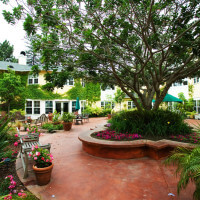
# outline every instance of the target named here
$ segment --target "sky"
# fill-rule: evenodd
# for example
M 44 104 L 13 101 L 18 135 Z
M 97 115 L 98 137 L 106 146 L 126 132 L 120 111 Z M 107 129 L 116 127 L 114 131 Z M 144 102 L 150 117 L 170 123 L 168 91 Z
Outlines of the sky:
M 21 21 L 17 22 L 17 24 L 15 25 L 8 24 L 4 19 L 3 15 L 2 14 L 3 10 L 11 10 L 11 6 L 2 4 L 2 2 L 0 2 L 0 43 L 1 43 L 6 40 L 7 40 L 11 43 L 10 44 L 14 46 L 14 51 L 13 55 L 17 58 L 18 58 L 21 51 L 23 51 L 27 50 L 27 46 L 25 42 L 26 40 L 25 38 L 26 34 L 24 30 L 23 29 L 23 22 Z

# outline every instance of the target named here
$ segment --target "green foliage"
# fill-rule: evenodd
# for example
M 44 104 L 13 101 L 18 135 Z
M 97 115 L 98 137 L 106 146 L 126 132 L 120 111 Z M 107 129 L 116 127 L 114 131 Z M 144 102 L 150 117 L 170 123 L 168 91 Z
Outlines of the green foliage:
M 55 125 L 51 123 L 46 123 L 42 125 L 42 126 L 43 129 L 47 129 L 49 133 L 50 132 L 54 130 L 63 130 L 63 124 L 59 124 Z
M 118 87 L 117 90 L 115 94 L 114 100 L 118 103 L 120 104 L 120 111 L 121 109 L 121 103 L 122 103 L 124 99 L 126 94 L 120 89 Z
M 200 148 L 199 146 L 193 149 L 188 149 L 181 147 L 179 147 L 172 152 L 172 154 L 165 162 L 166 165 L 172 164 L 177 166 L 176 175 L 180 175 L 180 179 L 178 183 L 177 188 L 178 193 L 179 195 L 180 191 L 186 188 L 189 182 L 190 181 L 194 182 L 196 186 L 196 188 L 193 194 L 193 199 L 198 200 L 200 199 Z
M 0 61 L 6 61 L 15 62 L 16 64 L 17 60 L 13 55 L 13 53 L 14 49 L 13 46 L 10 45 L 9 41 L 6 40 L 2 43 L 0 43 Z
M 10 120 L 11 119 L 7 119 L 7 120 L 4 118 L 0 120 L 0 162 L 1 160 L 4 156 L 4 155 L 6 152 L 6 150 L 5 150 L 9 143 L 8 144 L 7 137 L 7 132 L 8 130 L 7 125 Z
M 7 178 L 8 179 L 4 179 L 0 180 L 0 196 L 2 195 L 6 195 L 10 193 L 8 192 L 10 192 L 8 188 L 10 185 L 10 180 Z M 1 197 L 0 198 L 1 200 Z
M 143 136 L 164 137 L 168 137 L 171 135 L 177 135 L 181 134 L 182 135 L 186 134 L 191 133 L 191 130 L 188 125 L 184 123 L 182 116 L 176 113 L 168 111 L 168 110 L 147 111 L 143 110 L 144 111 L 133 110 L 135 111 L 123 111 L 114 115 L 111 120 L 111 129 L 112 129 L 118 132 L 128 132 L 141 134 Z
M 29 99 L 39 99 L 44 100 L 59 99 L 66 98 L 61 95 L 57 93 L 56 94 L 50 91 L 42 90 L 40 86 L 38 85 L 28 85 L 25 92 L 26 94 L 26 98 Z
M 148 0 L 132 1 L 97 1 L 82 1 L 78 0 L 70 1 L 58 1 L 50 0 L 46 2 L 44 6 L 38 6 L 38 2 L 43 5 L 43 2 L 33 1 L 29 1 L 28 7 L 22 2 L 18 2 L 17 9 L 15 7 L 12 12 L 3 12 L 4 17 L 9 23 L 13 23 L 22 16 L 25 19 L 24 28 L 29 36 L 34 34 L 37 36 L 34 43 L 34 48 L 41 53 L 41 60 L 45 69 L 52 70 L 52 73 L 47 76 L 48 81 L 61 88 L 67 76 L 74 74 L 78 77 L 87 77 L 88 80 L 99 82 L 109 85 L 116 85 L 122 88 L 125 93 L 132 99 L 139 110 L 152 110 L 152 98 L 156 94 L 156 100 L 154 105 L 154 109 L 158 109 L 170 86 L 176 81 L 198 72 L 200 68 L 199 61 L 200 50 L 199 41 L 200 43 L 199 34 L 200 29 L 199 12 L 200 2 L 188 0 L 182 1 L 178 0 L 170 1 L 152 1 Z M 90 103 L 95 102 L 98 95 L 89 95 L 88 102 Z M 62 73 L 58 74 L 58 65 L 63 67 L 60 69 Z M 133 93 L 137 94 L 140 102 L 139 104 Z M 82 11 L 83 8 L 80 3 L 84 5 L 85 12 Z M 24 16 L 21 12 L 22 7 Z
M 56 110 L 55 110 L 53 114 L 53 122 L 59 122 L 61 117 L 59 112 L 58 114 Z
M 87 82 L 85 86 L 85 91 L 86 89 L 85 93 L 86 97 L 85 99 L 88 101 L 89 105 L 90 105 L 95 102 L 100 100 L 101 91 L 100 84 L 98 83 Z
M 100 84 L 98 83 L 89 82 L 85 83 L 85 87 L 82 86 L 80 80 L 81 79 L 77 79 L 76 81 L 75 79 L 75 83 L 74 87 L 69 90 L 68 91 L 67 93 L 68 99 L 76 99 L 78 96 L 80 100 L 87 100 L 90 105 L 95 102 L 99 100 L 100 100 L 101 91 L 100 86 Z
M 64 112 L 62 116 L 62 120 L 65 122 L 73 122 L 73 120 L 75 117 L 73 114 Z
M 72 87 L 69 91 L 68 89 L 67 95 L 69 99 L 76 99 L 78 96 L 80 100 L 85 100 L 86 98 L 85 92 L 85 88 L 81 85 L 80 79 L 76 79 L 75 82 L 74 87 Z
M 85 114 L 89 114 L 91 118 L 92 117 L 104 117 L 111 113 L 111 109 L 107 108 L 108 109 L 103 109 L 98 107 L 94 107 L 88 106 L 84 109 L 83 113 Z
M 20 76 L 16 75 L 15 72 L 9 69 L 8 68 L 8 72 L 3 74 L 3 78 L 1 79 L 0 80 L 0 94 L 2 103 L 5 100 L 8 105 L 8 114 L 10 110 L 10 106 L 11 102 L 18 101 L 20 101 L 22 96 L 25 89 L 21 82 L 21 80 Z

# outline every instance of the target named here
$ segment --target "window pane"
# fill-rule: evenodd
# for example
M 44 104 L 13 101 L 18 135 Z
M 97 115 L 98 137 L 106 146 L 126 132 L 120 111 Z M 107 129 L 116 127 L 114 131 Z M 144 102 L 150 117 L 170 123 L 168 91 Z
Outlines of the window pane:
M 45 110 L 45 114 L 53 113 L 53 108 L 46 108 Z
M 72 101 L 72 107 L 75 107 L 76 105 L 76 101 Z
M 40 114 L 40 108 L 34 108 L 34 114 Z
M 34 79 L 34 83 L 37 84 L 38 84 L 38 79 Z
M 40 107 L 40 101 L 34 101 L 34 107 Z
M 53 102 L 51 101 L 46 101 L 45 104 L 46 109 L 47 107 L 51 107 L 49 108 L 53 107 Z
M 26 108 L 26 114 L 32 114 L 32 108 Z
M 32 101 L 27 101 L 26 103 L 26 107 L 32 107 Z
M 28 82 L 29 84 L 33 84 L 33 80 L 31 79 L 29 79 Z
M 71 79 L 70 77 L 69 81 L 69 85 L 73 85 L 73 81 L 74 82 L 72 77 Z

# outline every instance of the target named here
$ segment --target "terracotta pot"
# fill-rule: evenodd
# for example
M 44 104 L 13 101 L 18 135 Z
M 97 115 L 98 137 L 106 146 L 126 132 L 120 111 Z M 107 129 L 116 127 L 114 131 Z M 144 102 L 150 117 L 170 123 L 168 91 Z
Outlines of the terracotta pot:
M 48 115 L 49 121 L 51 121 L 53 120 L 53 116 L 51 114 L 49 117 Z
M 107 115 L 108 119 L 111 119 L 112 115 L 111 117 L 111 114 L 109 114 Z
M 63 122 L 63 127 L 64 131 L 68 131 L 71 130 L 72 124 L 72 122 Z
M 50 182 L 52 169 L 53 169 L 53 164 L 48 167 L 42 168 L 38 168 L 34 165 L 33 164 L 33 169 L 35 173 L 37 184 L 41 186 L 44 185 L 48 184 Z

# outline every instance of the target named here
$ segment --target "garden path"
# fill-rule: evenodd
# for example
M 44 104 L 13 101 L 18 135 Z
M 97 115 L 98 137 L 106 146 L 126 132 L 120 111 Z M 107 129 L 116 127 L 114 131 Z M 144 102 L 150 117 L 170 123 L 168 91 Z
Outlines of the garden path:
M 33 173 L 29 173 L 29 178 L 22 180 L 23 174 L 21 164 L 21 160 L 17 159 L 16 167 L 18 175 L 21 180 L 31 192 L 43 200 L 123 200 L 169 200 L 173 199 L 184 200 L 192 200 L 192 196 L 194 189 L 194 185 L 189 184 L 188 187 L 177 196 L 176 188 L 178 180 L 174 175 L 175 170 L 174 166 L 166 167 L 162 164 L 163 160 L 159 160 L 159 161 L 148 158 L 122 160 L 106 159 L 94 157 L 85 153 L 82 149 L 81 143 L 78 139 L 78 135 L 82 132 L 92 129 L 97 130 L 106 123 L 106 118 L 92 118 L 89 122 L 82 125 L 73 125 L 72 130 L 67 132 L 62 132 L 51 134 L 45 134 L 39 138 L 42 143 L 51 143 L 52 146 L 51 151 L 54 157 L 54 169 L 53 169 L 51 182 L 45 186 L 37 186 L 35 182 L 35 178 Z M 171 197 L 170 193 L 176 195 Z

